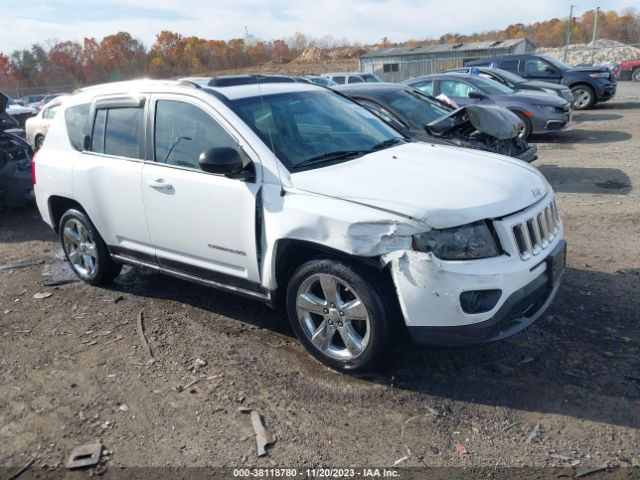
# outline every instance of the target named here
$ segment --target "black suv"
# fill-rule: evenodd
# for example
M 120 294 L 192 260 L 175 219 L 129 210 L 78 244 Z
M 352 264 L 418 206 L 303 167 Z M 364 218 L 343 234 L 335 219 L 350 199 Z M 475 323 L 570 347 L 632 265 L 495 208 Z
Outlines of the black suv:
M 519 54 L 465 62 L 465 66 L 488 66 L 509 71 L 528 79 L 560 83 L 569 86 L 573 93 L 575 109 L 582 110 L 591 108 L 595 103 L 610 100 L 616 93 L 617 83 L 615 77 L 607 67 L 590 66 L 586 67 L 573 67 L 556 58 L 541 54 Z

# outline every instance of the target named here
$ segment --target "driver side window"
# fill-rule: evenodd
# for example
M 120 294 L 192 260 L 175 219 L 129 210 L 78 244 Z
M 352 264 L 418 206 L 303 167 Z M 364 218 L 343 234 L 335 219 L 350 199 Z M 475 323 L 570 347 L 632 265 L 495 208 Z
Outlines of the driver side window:
M 201 153 L 212 147 L 236 147 L 237 143 L 209 114 L 195 106 L 184 102 L 171 100 L 159 100 L 156 104 L 154 146 L 156 162 L 200 170 L 198 160 Z
M 527 59 L 524 66 L 525 75 L 537 75 L 548 76 L 553 69 L 553 67 L 547 62 L 541 59 L 534 58 L 536 59 Z

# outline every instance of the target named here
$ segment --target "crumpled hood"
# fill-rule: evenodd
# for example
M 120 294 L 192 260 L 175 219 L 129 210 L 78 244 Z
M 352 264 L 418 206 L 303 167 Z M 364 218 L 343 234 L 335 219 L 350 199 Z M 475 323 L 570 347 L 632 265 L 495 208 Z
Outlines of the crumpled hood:
M 523 162 L 499 155 L 453 147 L 431 145 L 419 142 L 414 142 L 372 153 L 360 158 L 335 165 L 291 174 L 293 187 L 300 190 L 355 202 L 395 213 L 421 221 L 434 228 L 444 228 L 462 225 L 489 218 L 501 217 L 525 208 L 534 203 L 550 190 L 549 184 L 538 170 Z
M 474 128 L 483 133 L 504 140 L 516 137 L 522 129 L 522 121 L 513 113 L 504 107 L 491 105 L 467 105 L 454 110 L 448 114 L 437 119 L 427 125 L 426 127 L 428 131 L 436 135 L 443 135 L 456 126 L 455 118 L 460 116 L 462 112 L 465 112 Z
M 8 97 L 4 93 L 0 92 L 0 132 L 19 126 L 19 124 L 7 111 Z

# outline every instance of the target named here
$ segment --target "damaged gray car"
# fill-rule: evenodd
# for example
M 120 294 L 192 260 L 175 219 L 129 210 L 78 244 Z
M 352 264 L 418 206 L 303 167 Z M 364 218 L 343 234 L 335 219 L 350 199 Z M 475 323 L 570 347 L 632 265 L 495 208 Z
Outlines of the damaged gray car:
M 20 135 L 24 133 L 19 127 L 19 122 L 6 112 L 8 97 L 0 91 L 0 209 L 19 207 L 32 203 L 34 199 L 31 169 L 33 151 L 30 146 Z
M 425 142 L 471 148 L 510 156 L 530 163 L 537 158 L 537 148 L 528 144 L 521 134 L 523 127 L 521 120 L 514 114 L 503 107 L 472 105 L 455 109 L 434 98 L 409 86 L 387 83 L 376 84 L 360 84 L 336 87 L 334 89 L 361 104 L 393 127 L 413 139 Z

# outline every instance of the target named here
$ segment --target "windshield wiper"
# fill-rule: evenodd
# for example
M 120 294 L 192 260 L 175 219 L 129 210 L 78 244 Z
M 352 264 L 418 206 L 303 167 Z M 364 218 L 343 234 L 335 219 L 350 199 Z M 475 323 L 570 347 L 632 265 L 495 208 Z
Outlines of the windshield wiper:
M 329 152 L 312 157 L 301 162 L 295 165 L 295 168 L 303 167 L 337 160 L 348 159 L 357 157 L 365 154 L 369 151 L 351 150 L 346 150 L 342 151 L 337 151 Z
M 404 139 L 399 137 L 393 137 L 395 138 L 388 139 L 377 144 L 372 147 L 368 150 L 368 152 L 372 152 L 385 149 L 395 145 L 403 141 L 404 141 Z

